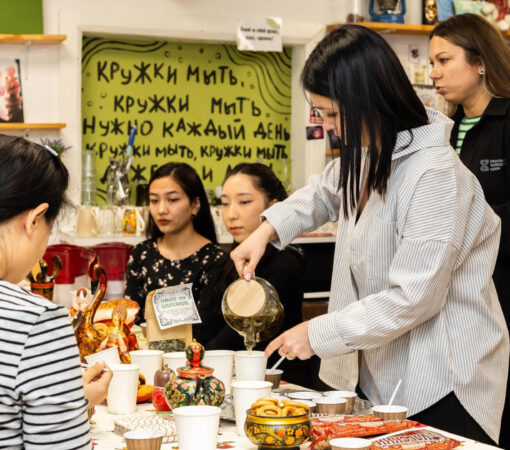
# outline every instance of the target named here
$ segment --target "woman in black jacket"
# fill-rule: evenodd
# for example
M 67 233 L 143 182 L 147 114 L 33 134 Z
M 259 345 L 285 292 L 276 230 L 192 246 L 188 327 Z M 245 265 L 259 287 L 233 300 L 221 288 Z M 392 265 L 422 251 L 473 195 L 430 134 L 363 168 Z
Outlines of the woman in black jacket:
M 435 27 L 431 34 L 429 57 L 432 65 L 431 77 L 438 92 L 454 107 L 452 117 L 455 122 L 450 141 L 464 163 L 478 179 L 482 187 L 487 201 L 502 220 L 500 248 L 493 278 L 507 325 L 510 319 L 510 167 L 509 163 L 510 153 L 510 49 L 499 31 L 483 18 L 473 14 L 462 14 L 451 18 Z M 502 448 L 510 448 L 509 428 L 503 426 L 499 443 Z M 502 423 L 508 423 L 510 412 L 508 397 L 509 387 L 507 383 L 507 397 Z

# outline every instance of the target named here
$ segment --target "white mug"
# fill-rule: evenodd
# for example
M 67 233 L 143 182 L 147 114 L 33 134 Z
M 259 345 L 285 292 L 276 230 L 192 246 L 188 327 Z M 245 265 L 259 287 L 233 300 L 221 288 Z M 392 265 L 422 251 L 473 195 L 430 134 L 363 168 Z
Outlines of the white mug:
M 233 370 L 233 365 L 234 351 L 228 350 L 206 350 L 202 363 L 205 367 L 210 367 L 214 369 L 214 376 L 223 382 L 225 387 L 225 394 L 231 394 L 231 386 Z
M 99 222 L 95 212 L 93 208 L 89 206 L 84 207 L 80 208 L 77 218 L 76 234 L 80 237 L 88 237 L 95 236 L 99 234 L 100 228 Z
M 112 207 L 106 206 L 108 207 L 102 207 L 99 211 L 99 220 L 100 224 L 101 234 L 106 235 L 113 235 L 117 233 L 117 215 L 115 211 Z
M 113 373 L 113 376 L 109 385 L 107 397 L 107 403 L 108 409 L 111 414 L 128 414 L 136 412 L 136 404 L 138 387 L 139 373 L 140 369 L 138 365 L 132 364 L 120 364 L 109 366 Z
M 234 401 L 234 406 L 236 426 L 237 433 L 241 436 L 245 436 L 244 427 L 247 414 L 247 411 L 255 401 L 262 397 L 266 397 L 271 395 L 272 383 L 267 381 L 262 381 L 256 380 L 248 381 L 232 381 L 232 390 Z
M 265 380 L 265 375 L 267 363 L 267 358 L 263 351 L 256 351 L 237 351 L 234 353 L 236 381 L 253 380 Z
M 214 406 L 197 405 L 193 406 L 187 406 L 176 408 L 173 411 L 177 434 L 179 450 L 215 450 L 217 447 L 217 439 L 219 427 L 219 422 L 221 409 Z
M 144 376 L 146 380 L 146 384 L 150 385 L 154 385 L 154 376 L 156 372 L 162 368 L 162 356 L 164 352 L 160 350 L 134 350 L 129 353 L 132 363 L 140 366 L 140 373 Z
M 130 234 L 139 236 L 143 234 L 146 226 L 146 223 L 143 217 L 143 207 L 131 207 L 127 207 L 121 210 L 121 225 L 122 233 L 126 234 Z

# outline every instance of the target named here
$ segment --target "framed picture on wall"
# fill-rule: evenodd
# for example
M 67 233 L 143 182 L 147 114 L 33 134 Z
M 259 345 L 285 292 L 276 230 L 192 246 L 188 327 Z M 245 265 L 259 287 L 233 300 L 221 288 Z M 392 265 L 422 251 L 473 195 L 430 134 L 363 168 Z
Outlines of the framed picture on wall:
M 20 64 L 19 59 L 7 60 L 0 59 L 0 122 L 24 122 L 22 92 L 20 70 Z

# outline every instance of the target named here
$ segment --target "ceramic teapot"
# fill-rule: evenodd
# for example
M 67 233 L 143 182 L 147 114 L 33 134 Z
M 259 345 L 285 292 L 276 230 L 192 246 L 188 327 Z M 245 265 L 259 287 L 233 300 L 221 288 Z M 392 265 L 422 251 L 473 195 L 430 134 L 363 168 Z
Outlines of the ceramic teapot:
M 177 376 L 172 373 L 170 379 L 165 389 L 165 395 L 168 406 L 172 409 L 182 406 L 195 405 L 203 405 L 220 406 L 224 400 L 225 392 L 225 388 L 223 382 L 212 376 L 213 369 L 208 367 L 202 366 L 201 362 L 204 356 L 204 347 L 194 339 L 192 343 L 185 348 L 187 362 L 186 366 L 177 368 Z
M 235 330 L 244 337 L 245 348 L 252 351 L 257 342 L 265 341 L 275 336 L 282 326 L 284 317 L 284 309 L 275 288 L 267 281 L 258 277 L 254 277 L 249 281 L 240 278 L 227 287 L 222 300 L 222 312 L 227 323 Z

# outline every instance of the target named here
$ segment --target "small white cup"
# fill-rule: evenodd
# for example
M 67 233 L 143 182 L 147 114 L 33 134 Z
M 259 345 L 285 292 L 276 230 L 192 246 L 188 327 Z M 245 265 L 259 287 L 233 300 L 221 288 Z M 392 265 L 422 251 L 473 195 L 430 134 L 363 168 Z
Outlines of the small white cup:
M 314 399 L 322 397 L 322 394 L 318 392 L 312 391 L 299 391 L 295 392 L 291 392 L 287 394 L 288 397 L 295 400 L 310 400 L 314 401 Z
M 129 414 L 136 411 L 136 404 L 138 385 L 139 373 L 140 369 L 138 365 L 132 364 L 117 364 L 109 366 L 113 373 L 112 379 L 109 385 L 107 397 L 107 404 L 109 412 L 113 414 Z
M 237 381 L 254 380 L 265 380 L 265 375 L 267 363 L 267 358 L 263 351 L 236 351 L 234 355 L 235 363 L 235 377 Z
M 366 439 L 358 438 L 337 438 L 329 440 L 329 444 L 333 450 L 348 450 L 352 449 L 363 450 L 369 450 L 370 448 L 371 441 Z
M 154 376 L 156 371 L 162 369 L 162 356 L 164 352 L 160 350 L 136 350 L 129 352 L 131 362 L 140 366 L 140 373 L 144 376 L 146 380 L 146 384 L 150 385 L 154 385 Z
M 253 380 L 247 380 L 243 381 L 232 381 L 232 390 L 234 401 L 234 407 L 237 433 L 241 436 L 245 436 L 244 427 L 248 408 L 250 410 L 251 405 L 260 398 L 270 396 L 271 393 L 272 383 L 267 381 Z
M 206 350 L 202 363 L 205 367 L 210 367 L 214 369 L 213 375 L 224 383 L 226 395 L 231 393 L 231 387 L 233 368 L 233 364 L 234 352 L 230 350 Z
M 98 362 L 104 361 L 108 366 L 122 364 L 119 355 L 118 347 L 115 346 L 84 357 L 87 363 L 92 365 Z
M 126 442 L 127 450 L 160 450 L 164 435 L 164 433 L 158 430 L 154 430 L 142 429 L 139 428 L 126 432 L 123 436 Z
M 217 439 L 219 426 L 220 408 L 213 406 L 185 406 L 174 409 L 173 413 L 176 426 L 179 450 L 215 450 L 217 445 Z
M 167 364 L 169 368 L 176 372 L 178 367 L 182 367 L 186 365 L 186 359 L 185 352 L 171 352 L 163 354 L 163 365 Z
M 331 397 L 339 397 L 343 398 L 347 400 L 347 403 L 345 409 L 345 414 L 350 414 L 353 412 L 355 400 L 357 396 L 356 392 L 350 391 L 328 391 L 323 393 L 324 396 Z
M 325 396 L 313 399 L 316 404 L 316 413 L 335 414 L 344 414 L 347 401 L 346 399 L 339 397 L 323 397 Z
M 401 421 L 405 419 L 407 415 L 408 410 L 406 407 L 395 405 L 377 405 L 372 407 L 373 414 L 378 417 L 384 420 L 390 420 Z
M 278 389 L 280 385 L 282 374 L 283 376 L 283 370 L 279 369 L 266 369 L 265 378 L 266 381 L 270 381 L 273 385 L 273 389 Z

